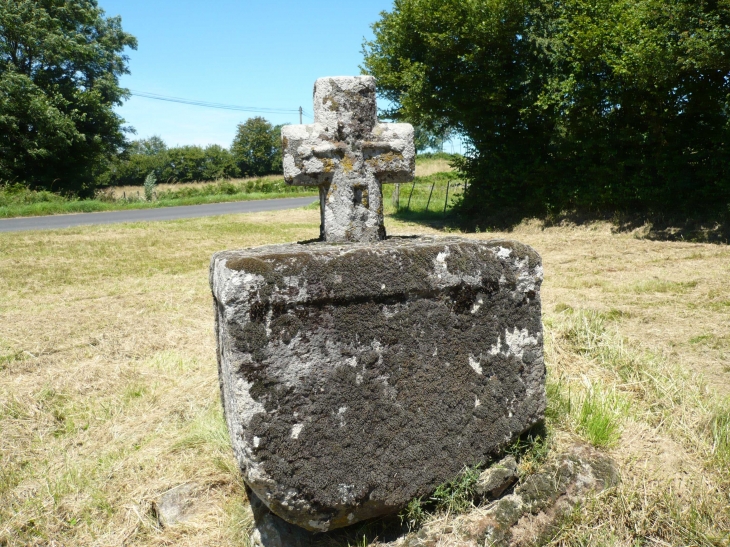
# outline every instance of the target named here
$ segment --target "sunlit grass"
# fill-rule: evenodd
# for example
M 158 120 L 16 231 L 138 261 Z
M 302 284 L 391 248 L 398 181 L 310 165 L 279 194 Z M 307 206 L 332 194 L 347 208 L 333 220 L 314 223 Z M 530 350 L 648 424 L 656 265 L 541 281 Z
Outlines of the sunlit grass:
M 213 251 L 311 239 L 319 234 L 319 215 L 314 209 L 271 213 L 0 235 L 0 545 L 108 545 L 245 546 L 252 520 L 237 465 L 230 448 L 219 398 L 208 268 Z M 548 376 L 547 438 L 532 440 L 518 459 L 520 474 L 533 473 L 569 442 L 592 443 L 619 461 L 622 482 L 596 499 L 587 499 L 548 543 L 554 545 L 727 545 L 730 476 L 729 403 L 713 393 L 729 384 L 721 369 L 728 336 L 727 255 L 720 246 L 643 241 L 612 232 L 609 225 L 546 227 L 528 223 L 498 237 L 510 237 L 532 245 L 543 255 L 546 276 L 542 291 Z M 151 515 L 154 499 L 171 488 L 191 481 L 200 487 L 192 524 L 162 530 Z M 389 234 L 438 233 L 427 215 L 403 220 L 391 213 L 385 218 Z M 366 523 L 337 545 L 376 544 L 381 524 Z M 410 207 L 423 215 L 431 184 L 425 179 L 417 187 Z M 458 531 L 456 517 L 445 509 L 419 518 L 440 519 Z M 432 200 L 428 210 L 432 219 L 443 218 L 443 203 Z M 702 268 L 695 261 L 673 259 L 701 252 Z M 649 274 L 672 284 L 642 284 Z M 641 303 L 660 294 L 651 310 Z M 703 380 L 702 371 L 717 371 L 711 381 Z M 443 179 L 434 188 L 446 200 Z M 411 188 L 401 185 L 401 205 Z

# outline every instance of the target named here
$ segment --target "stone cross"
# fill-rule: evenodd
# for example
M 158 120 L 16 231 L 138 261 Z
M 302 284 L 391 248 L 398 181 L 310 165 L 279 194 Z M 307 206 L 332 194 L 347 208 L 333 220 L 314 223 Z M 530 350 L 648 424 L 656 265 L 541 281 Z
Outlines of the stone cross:
M 283 126 L 282 131 L 284 176 L 287 183 L 293 185 L 318 186 L 320 190 L 321 239 L 328 242 L 370 242 L 384 239 L 382 184 L 413 181 L 415 166 L 414 130 L 410 124 L 379 123 L 377 117 L 375 79 L 370 76 L 330 77 L 317 79 L 314 89 L 314 124 Z

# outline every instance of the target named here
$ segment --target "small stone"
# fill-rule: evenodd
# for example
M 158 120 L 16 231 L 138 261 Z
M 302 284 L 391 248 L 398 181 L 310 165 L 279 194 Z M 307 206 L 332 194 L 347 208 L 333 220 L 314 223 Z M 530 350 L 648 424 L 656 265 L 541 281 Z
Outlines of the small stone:
M 195 511 L 194 505 L 195 499 L 196 485 L 188 483 L 173 488 L 164 493 L 154 502 L 153 507 L 159 523 L 161 527 L 167 528 L 179 523 L 189 520 Z
M 510 487 L 518 481 L 517 462 L 513 456 L 508 456 L 481 473 L 475 487 L 475 491 L 479 497 L 484 498 L 493 499 L 499 497 Z
M 587 446 L 577 445 L 558 455 L 552 462 L 547 464 L 517 487 L 514 493 L 499 500 L 488 511 L 484 520 L 485 528 L 483 538 L 490 546 L 519 547 L 537 544 L 554 530 L 557 523 L 585 498 L 592 491 L 597 493 L 618 483 L 618 475 L 613 461 L 607 456 Z

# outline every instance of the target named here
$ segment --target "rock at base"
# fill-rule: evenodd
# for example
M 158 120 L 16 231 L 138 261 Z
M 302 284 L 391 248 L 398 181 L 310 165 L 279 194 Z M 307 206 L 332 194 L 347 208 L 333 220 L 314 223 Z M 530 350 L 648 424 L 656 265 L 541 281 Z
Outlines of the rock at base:
M 481 499 L 493 499 L 499 497 L 510 487 L 516 483 L 519 477 L 518 473 L 517 462 L 513 456 L 508 456 L 483 471 L 480 475 L 475 486 L 475 492 Z
M 219 368 L 222 396 L 233 447 L 247 484 L 271 511 L 285 520 L 311 531 L 327 531 L 399 510 L 412 499 L 430 493 L 438 485 L 457 476 L 464 466 L 482 463 L 512 439 L 543 419 L 545 406 L 543 347 L 539 291 L 542 279 L 541 257 L 532 249 L 516 242 L 421 237 L 389 239 L 375 244 L 294 244 L 218 253 L 212 258 L 211 283 L 216 307 Z
M 487 545 L 495 547 L 526 547 L 542 544 L 553 535 L 565 516 L 590 495 L 600 492 L 617 484 L 619 479 L 615 464 L 610 457 L 584 445 L 575 445 L 553 456 L 537 472 L 524 479 L 511 494 L 506 495 L 469 513 L 455 517 L 445 530 L 440 520 L 403 539 L 385 544 L 389 547 L 437 547 L 441 545 L 457 545 L 468 547 Z
M 196 485 L 192 484 L 182 484 L 167 491 L 160 496 L 154 503 L 154 509 L 159 525 L 165 529 L 176 524 L 184 522 L 190 518 L 194 512 L 193 506 L 195 499 Z
M 254 524 L 249 542 L 252 547 L 311 547 L 314 541 L 314 534 L 287 522 L 271 512 L 261 500 L 247 487 L 247 494 L 250 502 L 254 520 Z

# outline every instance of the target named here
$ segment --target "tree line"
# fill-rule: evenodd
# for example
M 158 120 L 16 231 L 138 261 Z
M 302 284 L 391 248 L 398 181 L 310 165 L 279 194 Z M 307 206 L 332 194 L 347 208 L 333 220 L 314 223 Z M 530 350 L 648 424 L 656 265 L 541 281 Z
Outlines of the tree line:
M 459 166 L 469 183 L 460 211 L 471 216 L 498 215 L 518 217 L 564 211 L 629 211 L 730 217 L 730 3 L 712 0 L 395 0 L 392 10 L 373 25 L 374 39 L 364 44 L 364 71 L 377 77 L 380 92 L 392 105 L 387 115 L 433 129 L 447 127 L 461 134 L 472 149 Z
M 229 150 L 219 145 L 168 147 L 160 137 L 132 141 L 123 151 L 109 162 L 107 171 L 100 176 L 98 183 L 104 186 L 141 185 L 151 173 L 158 182 L 180 182 L 209 181 L 242 177 L 255 177 L 282 173 L 281 126 L 274 126 L 262 117 L 254 117 L 238 125 L 237 133 Z

